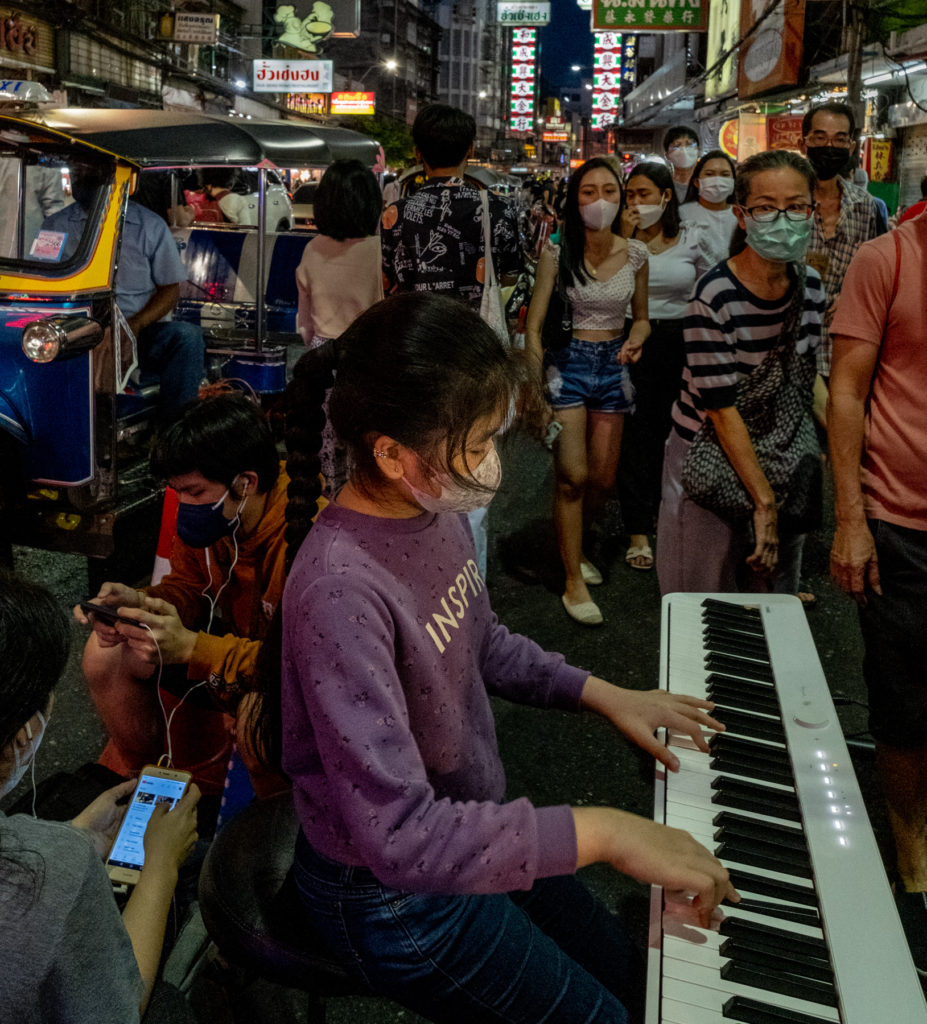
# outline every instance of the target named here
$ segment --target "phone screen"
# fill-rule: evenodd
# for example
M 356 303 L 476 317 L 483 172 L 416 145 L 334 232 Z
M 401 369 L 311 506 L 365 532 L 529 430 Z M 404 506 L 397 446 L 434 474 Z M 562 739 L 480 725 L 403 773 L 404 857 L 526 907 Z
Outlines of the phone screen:
M 170 810 L 182 796 L 187 784 L 185 780 L 160 777 L 143 774 L 125 816 L 107 862 L 113 866 L 140 870 L 144 863 L 144 848 L 143 839 L 147 824 L 156 805 L 168 801 Z

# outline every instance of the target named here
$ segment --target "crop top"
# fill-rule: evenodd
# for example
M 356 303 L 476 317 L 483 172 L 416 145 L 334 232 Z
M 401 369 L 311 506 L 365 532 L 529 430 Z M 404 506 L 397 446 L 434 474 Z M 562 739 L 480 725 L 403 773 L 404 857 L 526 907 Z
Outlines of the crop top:
M 573 308 L 573 328 L 581 330 L 622 330 L 635 285 L 635 275 L 648 259 L 649 251 L 644 243 L 637 240 L 628 239 L 628 259 L 621 269 L 604 281 L 592 279 L 581 285 L 567 287 L 566 294 Z M 555 262 L 559 262 L 559 250 L 554 249 Z

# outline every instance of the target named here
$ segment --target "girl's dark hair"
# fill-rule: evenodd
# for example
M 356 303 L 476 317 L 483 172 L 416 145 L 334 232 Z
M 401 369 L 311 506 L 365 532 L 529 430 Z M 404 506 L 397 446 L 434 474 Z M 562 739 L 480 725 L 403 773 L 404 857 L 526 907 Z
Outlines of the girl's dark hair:
M 811 164 L 802 156 L 787 150 L 769 150 L 754 154 L 738 166 L 734 188 L 734 202 L 741 207 L 745 206 L 749 197 L 753 178 L 757 174 L 767 171 L 782 169 L 790 169 L 803 176 L 808 184 L 809 192 L 813 198 L 817 179 Z M 732 236 L 729 254 L 733 258 L 746 247 L 746 230 L 738 225 Z
M 372 171 L 357 159 L 341 159 L 333 162 L 325 171 L 318 186 L 314 199 L 314 219 L 319 233 L 340 241 L 350 238 L 362 238 L 376 233 L 383 204 L 380 188 Z
M 44 588 L 22 579 L 6 568 L 0 567 L 0 663 L 3 667 L 0 685 L 0 750 L 5 749 L 25 723 L 38 711 L 44 712 L 49 703 L 50 696 L 66 664 L 70 645 L 69 621 L 54 597 Z
M 301 356 L 286 395 L 287 472 L 290 478 L 286 516 L 287 571 L 310 529 L 321 491 L 319 454 L 325 420 L 323 408 L 326 390 L 330 388 L 329 415 L 336 432 L 349 450 L 352 483 L 362 489 L 370 489 L 379 475 L 371 443 L 382 434 L 418 453 L 424 461 L 467 486 L 479 487 L 471 477 L 454 472 L 450 462 L 462 452 L 478 419 L 507 412 L 522 382 L 522 369 L 504 347 L 495 333 L 475 311 L 458 300 L 424 292 L 411 292 L 389 297 L 366 310 L 339 338 Z M 279 608 L 268 636 L 262 643 L 256 677 L 260 700 L 254 727 L 254 747 L 268 764 L 279 767 L 281 750 L 280 678 L 282 650 L 282 620 Z
M 642 176 L 646 178 L 662 192 L 669 191 L 670 197 L 661 217 L 661 224 L 664 237 L 673 238 L 678 235 L 680 227 L 679 203 L 671 174 L 664 164 L 654 161 L 640 163 L 635 166 L 628 175 L 628 185 L 634 177 Z M 622 199 L 621 210 L 623 211 L 627 205 L 626 192 Z
M 570 287 L 575 284 L 584 285 L 590 278 L 584 268 L 585 228 L 579 209 L 578 195 L 580 186 L 585 175 L 599 168 L 604 168 L 616 178 L 623 197 L 622 183 L 618 172 L 610 160 L 600 157 L 594 157 L 582 164 L 570 177 L 563 206 L 559 263 L 563 286 Z M 613 232 L 617 232 L 620 219 L 620 209 L 611 228 Z
M 240 392 L 225 392 L 202 398 L 187 406 L 178 418 L 161 431 L 152 444 L 150 459 L 150 470 L 157 479 L 164 480 L 198 471 L 208 480 L 230 487 L 236 476 L 243 471 L 257 472 L 259 491 L 266 492 L 275 484 L 279 474 L 279 459 L 272 431 L 264 412 L 252 399 Z
M 733 176 L 736 177 L 736 165 L 733 159 L 726 153 L 720 149 L 713 149 L 704 154 L 697 162 L 694 167 L 683 202 L 683 204 L 697 201 L 699 197 L 699 191 L 694 182 L 699 178 L 707 162 L 713 159 L 724 159 L 729 165 Z M 733 199 L 729 196 L 727 203 L 732 203 Z

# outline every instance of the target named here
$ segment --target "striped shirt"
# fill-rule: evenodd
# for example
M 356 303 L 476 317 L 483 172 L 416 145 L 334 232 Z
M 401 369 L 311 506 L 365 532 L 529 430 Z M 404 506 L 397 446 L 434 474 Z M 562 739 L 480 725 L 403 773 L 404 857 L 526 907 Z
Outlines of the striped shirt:
M 680 396 L 673 408 L 674 429 L 683 438 L 691 441 L 704 419 L 706 410 L 717 410 L 735 405 L 737 385 L 761 363 L 780 336 L 786 311 L 793 295 L 794 282 L 782 299 L 764 300 L 749 292 L 725 263 L 719 264 L 701 278 L 687 307 L 684 325 L 684 339 L 686 358 Z M 813 268 L 808 268 L 804 308 L 796 342 L 797 351 L 802 354 L 816 350 L 820 342 L 822 317 L 825 306 L 825 296 L 820 277 Z
M 807 263 L 821 273 L 828 306 L 839 295 L 851 260 L 862 243 L 883 233 L 878 222 L 876 203 L 865 189 L 838 178 L 838 187 L 841 192 L 840 212 L 834 234 L 825 239 L 819 214 L 814 214 L 806 259 Z M 830 374 L 831 358 L 831 345 L 828 326 L 824 324 L 821 333 L 821 344 L 817 351 L 818 372 L 827 378 Z

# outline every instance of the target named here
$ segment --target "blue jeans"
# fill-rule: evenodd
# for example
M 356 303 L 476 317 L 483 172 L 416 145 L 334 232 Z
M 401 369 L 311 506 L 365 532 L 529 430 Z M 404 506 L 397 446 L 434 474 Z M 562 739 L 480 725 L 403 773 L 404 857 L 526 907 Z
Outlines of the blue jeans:
M 573 338 L 567 348 L 545 351 L 545 364 L 550 404 L 554 410 L 586 406 L 589 411 L 613 413 L 632 413 L 634 409 L 634 391 L 628 367 L 618 363 L 618 354 L 623 344 L 623 336 L 608 341 L 591 342 Z
M 364 980 L 371 988 L 439 1024 L 505 1023 L 514 1024 L 627 1024 L 643 1020 L 644 963 L 618 921 L 572 876 L 539 880 L 530 891 L 496 895 L 454 895 L 404 892 L 382 885 L 369 870 L 336 863 L 313 850 L 300 832 L 297 842 L 294 875 L 307 914 L 347 970 Z
M 183 407 L 197 398 L 200 385 L 205 377 L 205 347 L 201 328 L 193 324 L 180 321 L 158 321 L 147 326 L 138 335 L 138 350 L 141 381 L 146 385 L 158 380 L 160 384 L 159 404 L 162 417 L 169 419 L 175 417 Z

